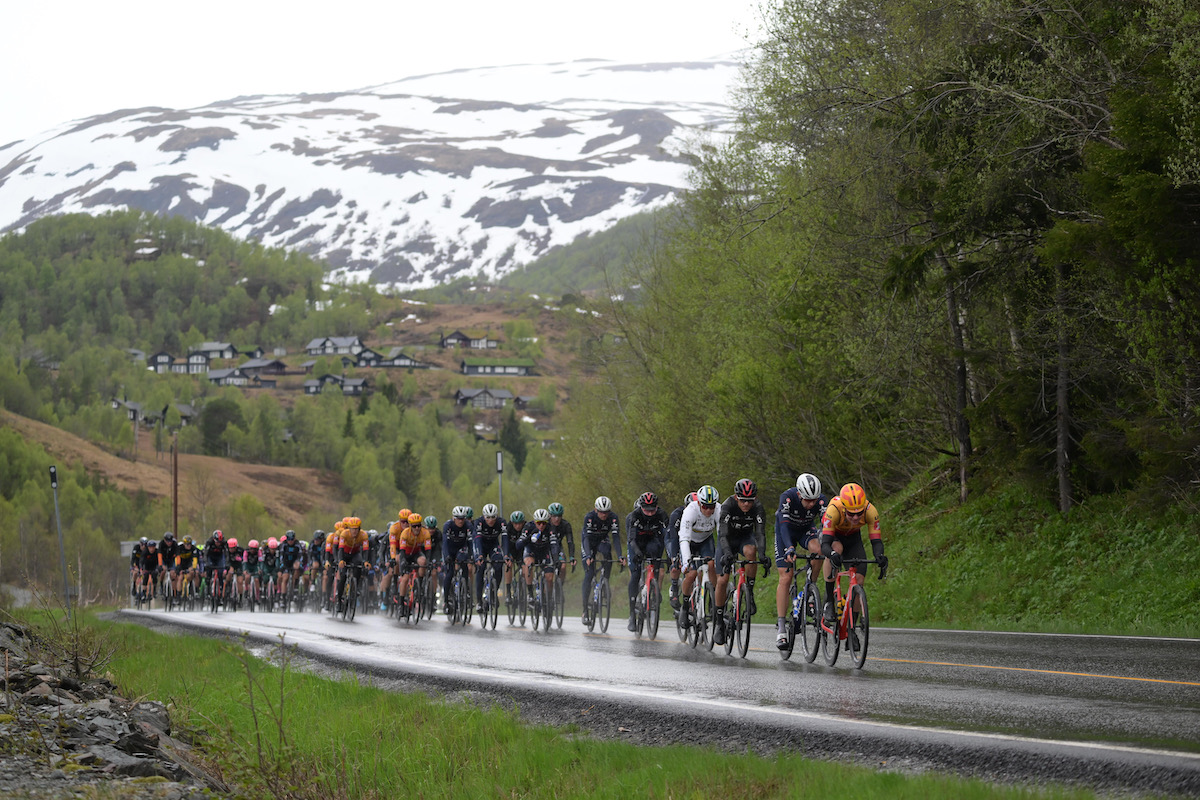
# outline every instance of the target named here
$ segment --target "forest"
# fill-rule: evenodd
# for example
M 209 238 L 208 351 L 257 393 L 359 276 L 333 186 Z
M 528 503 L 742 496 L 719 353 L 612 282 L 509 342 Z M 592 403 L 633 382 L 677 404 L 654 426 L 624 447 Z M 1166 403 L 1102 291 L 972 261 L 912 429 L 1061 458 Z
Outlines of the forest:
M 1064 513 L 1086 497 L 1128 490 L 1158 502 L 1194 504 L 1200 476 L 1198 266 L 1200 246 L 1200 10 L 1184 0 L 956 0 L 794 0 L 767 4 L 762 38 L 750 52 L 740 97 L 740 133 L 725 146 L 699 152 L 693 189 L 630 269 L 637 300 L 605 308 L 618 342 L 593 354 L 598 377 L 580 406 L 566 480 L 572 485 L 654 486 L 674 497 L 705 481 L 727 488 L 743 473 L 780 492 L 806 470 L 833 486 L 856 479 L 874 496 L 890 495 L 915 482 L 954 489 L 962 502 L 1000 481 L 1017 481 Z

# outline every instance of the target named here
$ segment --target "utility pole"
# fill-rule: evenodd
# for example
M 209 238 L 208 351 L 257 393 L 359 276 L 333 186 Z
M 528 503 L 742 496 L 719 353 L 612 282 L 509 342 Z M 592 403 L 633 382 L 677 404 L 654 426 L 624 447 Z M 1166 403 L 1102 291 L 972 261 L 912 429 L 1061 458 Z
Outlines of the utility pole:
M 178 538 L 179 530 L 178 523 L 178 432 L 176 430 L 171 448 L 172 470 L 172 530 Z

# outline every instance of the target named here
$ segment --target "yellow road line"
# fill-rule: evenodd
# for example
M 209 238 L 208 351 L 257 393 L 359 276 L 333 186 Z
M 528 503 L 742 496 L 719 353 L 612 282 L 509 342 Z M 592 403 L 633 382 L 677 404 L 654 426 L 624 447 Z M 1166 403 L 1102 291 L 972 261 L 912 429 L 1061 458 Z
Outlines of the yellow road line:
M 872 658 L 873 661 L 973 668 L 1023 672 L 1028 672 L 1057 675 L 1108 679 L 1190 686 L 1200 686 L 1200 682 L 1195 682 L 1113 675 L 1076 672 L 1031 668 L 1025 668 L 978 664 L 887 658 Z

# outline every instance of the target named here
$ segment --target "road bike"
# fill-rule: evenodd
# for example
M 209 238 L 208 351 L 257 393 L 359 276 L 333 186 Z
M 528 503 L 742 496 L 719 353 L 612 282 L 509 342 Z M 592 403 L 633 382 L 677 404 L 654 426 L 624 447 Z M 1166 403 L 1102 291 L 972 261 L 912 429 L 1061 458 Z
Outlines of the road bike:
M 786 646 L 779 650 L 781 658 L 788 660 L 792 655 L 797 634 L 799 632 L 804 660 L 810 664 L 814 661 L 820 648 L 821 632 L 820 627 L 821 605 L 818 587 L 813 578 L 814 567 L 812 562 L 821 560 L 822 556 L 811 553 L 801 554 L 797 553 L 797 561 L 803 558 L 806 562 L 804 569 L 805 580 L 802 588 L 798 589 L 796 579 L 799 575 L 799 569 L 794 571 L 789 589 L 788 609 L 785 618 Z
M 534 592 L 530 610 L 534 632 L 538 630 L 540 621 L 544 622 L 544 631 L 548 632 L 552 623 L 554 612 L 554 576 L 558 570 L 558 564 L 549 559 L 541 561 L 542 576 L 534 585 Z M 539 565 L 532 563 L 531 570 Z
M 713 559 L 701 556 L 694 556 L 688 560 L 687 571 L 696 571 L 697 575 L 693 580 L 692 588 L 689 594 L 682 598 L 680 610 L 676 617 L 677 631 L 681 641 L 690 643 L 694 649 L 702 642 L 706 643 L 711 651 L 713 645 L 709 629 L 713 619 L 714 599 L 715 593 L 708 574 L 707 564 Z
M 565 583 L 564 570 L 560 570 L 560 576 L 553 582 L 554 590 L 554 615 L 557 629 L 561 630 L 565 611 L 565 592 L 564 587 Z M 571 570 L 573 573 L 575 566 L 574 558 L 571 561 Z
M 589 599 L 584 608 L 585 624 L 589 631 L 593 631 L 598 621 L 602 632 L 607 632 L 611 615 L 611 590 L 608 579 L 606 566 L 611 564 L 611 559 L 605 558 L 593 557 L 593 573 L 591 590 Z
M 669 560 L 661 558 L 643 558 L 645 565 L 645 577 L 635 601 L 635 633 L 640 638 L 644 630 L 652 640 L 656 638 L 660 618 L 661 598 L 659 568 Z
M 861 669 L 865 662 L 869 641 L 869 615 L 867 599 L 862 575 L 853 565 L 879 563 L 873 559 L 844 559 L 843 563 L 847 568 L 837 572 L 834 585 L 834 597 L 835 620 L 832 628 L 821 615 L 820 629 L 823 633 L 821 645 L 826 663 L 831 667 L 836 663 L 843 641 L 845 649 L 849 651 L 854 668 Z M 843 596 L 842 579 L 848 580 L 849 586 L 847 593 Z M 880 580 L 884 579 L 886 570 L 881 570 Z
M 451 564 L 450 587 L 446 594 L 444 608 L 447 617 L 453 626 L 462 622 L 464 626 L 469 624 L 469 616 L 471 608 L 471 600 L 468 586 L 469 582 L 468 575 L 465 563 L 456 560 Z
M 335 613 L 341 616 L 343 621 L 353 621 L 356 615 L 361 593 L 363 589 L 363 583 L 365 579 L 362 566 L 355 564 L 347 564 L 342 577 L 342 585 Z
M 484 571 L 481 589 L 480 603 L 482 610 L 480 617 L 481 628 L 486 630 L 490 624 L 491 629 L 495 630 L 498 620 L 500 604 L 499 591 L 500 579 L 498 575 L 498 560 L 489 556 L 481 567 Z
M 737 568 L 737 579 L 732 599 L 732 609 L 728 609 L 723 616 L 725 627 L 725 653 L 731 655 L 736 639 L 736 643 L 740 657 L 744 658 L 749 650 L 752 609 L 752 600 L 745 567 L 759 562 L 753 560 L 739 559 L 733 563 Z M 730 605 L 730 599 L 727 595 L 726 606 Z

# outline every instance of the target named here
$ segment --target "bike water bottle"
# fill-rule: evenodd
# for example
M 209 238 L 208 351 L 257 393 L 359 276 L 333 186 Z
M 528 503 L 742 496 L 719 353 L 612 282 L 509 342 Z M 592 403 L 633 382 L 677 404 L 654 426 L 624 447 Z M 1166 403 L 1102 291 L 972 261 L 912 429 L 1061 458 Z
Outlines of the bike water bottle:
M 843 614 L 845 603 L 844 599 L 839 598 L 837 602 L 837 616 L 841 616 Z
M 801 609 L 801 605 L 802 595 L 797 595 L 793 600 L 793 616 L 796 618 L 800 618 L 802 616 Z

